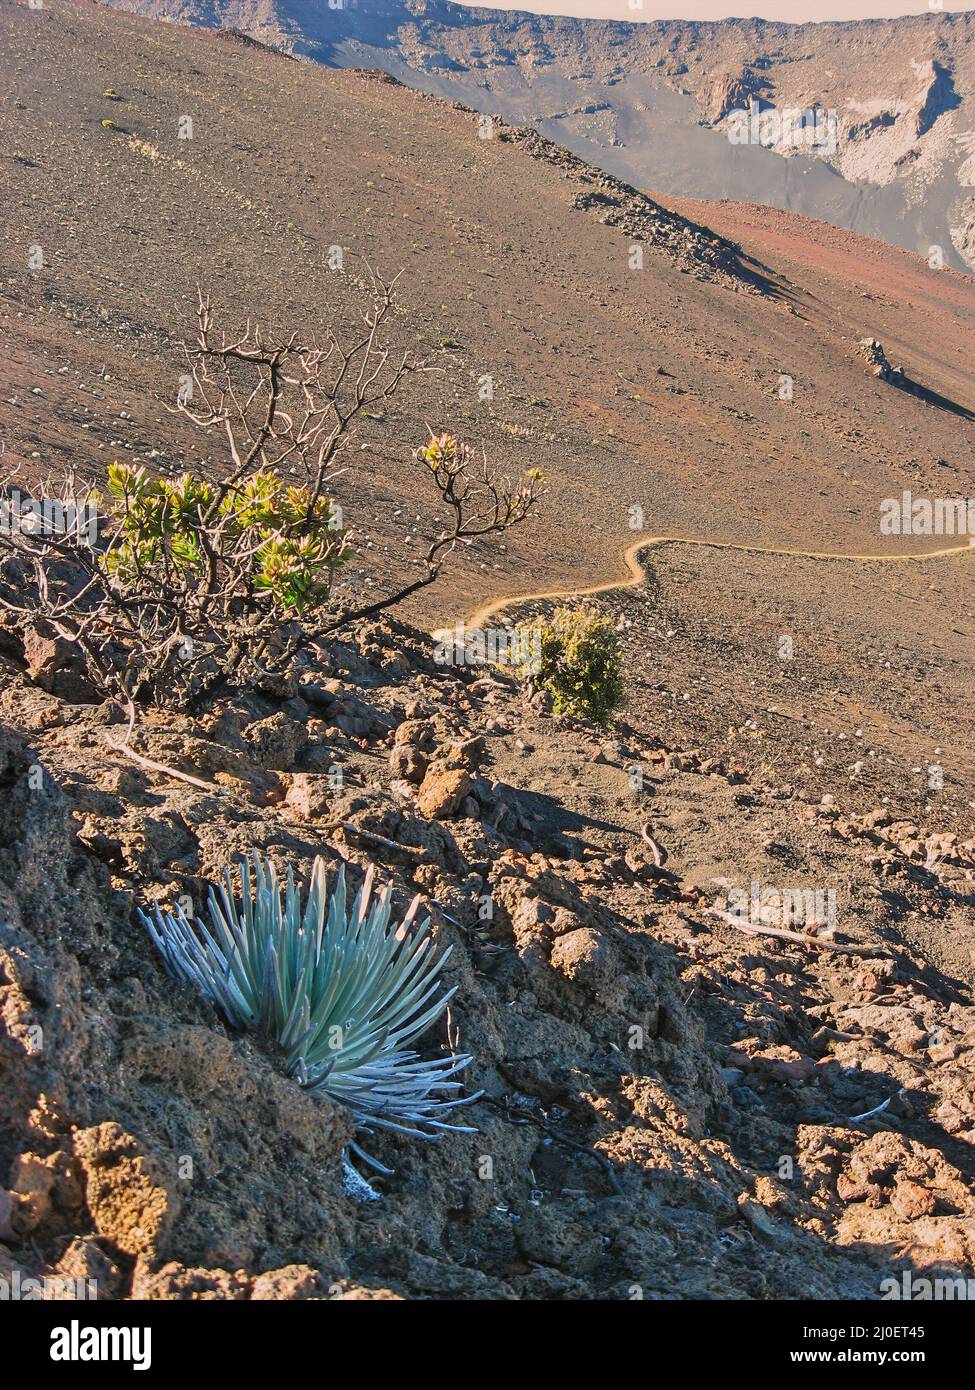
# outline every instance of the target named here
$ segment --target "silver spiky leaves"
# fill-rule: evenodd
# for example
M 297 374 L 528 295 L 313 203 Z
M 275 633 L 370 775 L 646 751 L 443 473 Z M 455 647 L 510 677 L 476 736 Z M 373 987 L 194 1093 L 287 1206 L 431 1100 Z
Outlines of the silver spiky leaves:
M 191 924 L 180 907 L 164 914 L 156 904 L 151 918 L 138 913 L 172 975 L 192 985 L 215 1004 L 233 1028 L 256 1029 L 276 1039 L 286 1051 L 289 1072 L 312 1094 L 323 1094 L 349 1108 L 365 1133 L 377 1127 L 431 1139 L 443 1130 L 473 1132 L 471 1127 L 450 1123 L 444 1116 L 477 1096 L 456 1096 L 463 1084 L 454 1079 L 472 1060 L 458 1053 L 423 1061 L 408 1045 L 444 1012 L 455 990 L 442 992 L 438 978 L 451 948 L 436 957 L 431 942 L 429 917 L 416 925 L 417 897 L 399 924 L 392 924 L 391 886 L 373 898 L 374 866 L 370 866 L 350 908 L 347 903 L 344 864 L 329 894 L 324 860 L 315 858 L 304 908 L 290 868 L 283 885 L 273 865 L 256 852 L 239 866 L 239 901 L 231 867 L 208 895 L 209 927 L 198 918 Z M 354 1144 L 355 1151 L 382 1171 L 382 1166 Z

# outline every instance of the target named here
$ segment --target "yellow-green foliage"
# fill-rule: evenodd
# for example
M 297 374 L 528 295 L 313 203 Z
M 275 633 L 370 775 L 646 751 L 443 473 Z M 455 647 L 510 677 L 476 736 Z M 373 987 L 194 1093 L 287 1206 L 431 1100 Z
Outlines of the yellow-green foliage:
M 175 576 L 185 585 L 209 577 L 212 565 L 243 581 L 245 592 L 238 595 L 265 594 L 274 605 L 298 615 L 328 596 L 333 572 L 342 561 L 346 536 L 330 498 L 314 498 L 308 487 L 289 486 L 270 470 L 260 470 L 219 496 L 218 486 L 187 473 L 173 480 L 153 478 L 144 470 L 113 462 L 107 473 L 112 513 L 120 531 L 106 558 L 109 571 L 125 584 Z M 227 575 L 217 573 L 216 582 L 221 583 Z
M 534 649 L 534 683 L 551 694 L 555 711 L 607 725 L 623 696 L 622 665 L 618 637 L 611 621 L 591 608 L 563 606 L 555 610 L 550 618 L 525 631 L 527 649 Z

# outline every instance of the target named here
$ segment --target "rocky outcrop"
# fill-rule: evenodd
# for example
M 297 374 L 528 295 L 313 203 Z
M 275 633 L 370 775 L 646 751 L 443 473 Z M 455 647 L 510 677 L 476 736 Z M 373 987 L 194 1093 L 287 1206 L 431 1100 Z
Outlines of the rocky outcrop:
M 971 1262 L 975 1195 L 954 1157 L 975 1140 L 970 1081 L 975 1014 L 893 943 L 886 959 L 739 937 L 706 916 L 703 890 L 626 819 L 634 759 L 702 815 L 735 816 L 742 854 L 757 815 L 799 854 L 828 834 L 839 875 L 862 875 L 864 851 L 920 905 L 930 893 L 912 865 L 975 870 L 975 846 L 877 810 L 859 818 L 742 789 L 742 773 L 695 751 L 646 747 L 631 729 L 610 740 L 548 712 L 508 677 L 460 668 L 431 680 L 422 634 L 376 626 L 326 653 L 274 694 L 240 690 L 199 715 L 145 719 L 136 738 L 153 761 L 202 776 L 198 787 L 119 761 L 104 739 L 111 711 L 66 705 L 17 676 L 5 686 L 2 709 L 34 732 L 0 736 L 0 780 L 14 827 L 0 851 L 0 1276 L 84 1279 L 104 1298 L 200 1299 L 545 1298 L 720 1297 L 875 1296 L 895 1246 L 914 1261 Z M 449 943 L 450 1034 L 434 1030 L 424 1047 L 464 1044 L 484 1098 L 467 1112 L 478 1132 L 427 1144 L 388 1134 L 369 1141 L 396 1176 L 376 1181 L 381 1200 L 359 1204 L 342 1186 L 341 1152 L 352 1131 L 347 1113 L 305 1095 L 258 1036 L 232 1034 L 204 1002 L 168 977 L 132 913 L 133 904 L 187 896 L 198 904 L 221 867 L 254 846 L 302 870 L 316 853 L 346 864 L 353 883 L 373 860 L 402 907 L 419 891 L 439 948 Z M 572 806 L 543 791 L 543 760 L 571 775 Z M 769 1176 L 767 1153 L 787 1155 L 791 1176 Z M 703 1257 L 723 1240 L 721 1262 Z
M 501 12 L 445 3 L 404 7 L 382 0 L 332 10 L 310 5 L 279 6 L 272 0 L 124 0 L 124 8 L 206 25 L 226 23 L 326 63 L 389 69 L 411 85 L 456 99 L 484 112 L 565 132 L 566 143 L 625 176 L 635 185 L 678 195 L 735 197 L 820 217 L 917 251 L 919 245 L 951 246 L 949 205 L 968 184 L 963 174 L 975 121 L 967 94 L 975 89 L 975 25 L 970 14 L 934 12 L 879 21 L 793 25 L 737 18 L 705 25 L 677 20 L 639 23 Z M 735 161 L 733 182 L 728 181 L 727 118 L 755 98 L 772 112 L 829 112 L 829 139 L 764 140 L 775 159 Z M 829 194 L 813 179 L 808 193 L 775 163 L 798 155 L 827 161 L 835 173 Z M 893 190 L 875 202 L 863 195 L 863 184 Z M 713 127 L 713 141 L 700 140 L 697 125 Z M 648 84 L 663 99 L 644 105 Z M 671 142 L 680 154 L 671 162 L 664 153 Z M 674 95 L 691 99 L 685 108 L 675 106 Z M 958 269 L 972 264 L 959 250 Z M 542 78 L 541 99 L 533 84 Z
M 717 124 L 734 111 L 748 109 L 751 99 L 758 98 L 766 85 L 758 75 L 745 68 L 736 70 L 718 70 L 708 75 L 699 99 L 704 118 L 711 125 Z
M 882 345 L 877 339 L 865 338 L 858 343 L 857 350 L 857 355 L 869 365 L 873 376 L 881 380 L 899 385 L 903 383 L 904 372 L 902 367 L 892 365 L 887 358 Z
M 937 60 L 933 59 L 921 65 L 919 74 L 922 84 L 913 118 L 915 134 L 919 138 L 927 133 L 938 119 L 961 104 L 960 99 L 954 88 L 952 71 Z
M 666 254 L 687 272 L 702 280 L 721 283 L 739 291 L 758 292 L 759 281 L 746 270 L 735 247 L 727 240 L 665 208 L 645 194 L 607 173 L 603 173 L 527 127 L 502 126 L 498 131 L 499 138 L 525 149 L 534 157 L 559 167 L 578 187 L 572 198 L 573 208 L 586 212 L 605 224 L 616 227 L 642 249 Z

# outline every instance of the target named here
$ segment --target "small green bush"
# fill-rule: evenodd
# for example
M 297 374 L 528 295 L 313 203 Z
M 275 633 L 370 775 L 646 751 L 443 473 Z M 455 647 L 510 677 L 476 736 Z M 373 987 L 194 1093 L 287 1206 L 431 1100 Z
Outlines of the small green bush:
M 173 583 L 194 604 L 210 576 L 225 587 L 229 599 L 250 610 L 260 608 L 260 594 L 279 610 L 299 615 L 328 598 L 335 571 L 344 560 L 346 535 L 332 500 L 306 487 L 290 486 L 271 470 L 260 470 L 227 490 L 188 474 L 173 480 L 153 478 L 144 470 L 113 462 L 107 473 L 113 515 L 119 529 L 115 544 L 106 557 L 106 569 L 126 590 L 133 586 L 162 590 Z
M 535 684 L 551 694 L 556 712 L 588 719 L 604 726 L 608 725 L 623 696 L 622 663 L 618 637 L 611 621 L 590 608 L 564 606 L 555 610 L 551 617 L 527 631 L 527 648 L 534 652 L 533 675 Z
M 540 496 L 541 473 L 533 468 L 519 481 L 494 474 L 470 447 L 448 434 L 432 437 L 415 455 L 441 514 L 425 547 L 397 580 L 395 573 L 358 594 L 359 573 L 333 593 L 333 580 L 348 556 L 342 508 L 329 497 L 332 481 L 357 469 L 353 436 L 361 418 L 379 419 L 404 379 L 424 365 L 410 354 L 393 352 L 382 327 L 393 311 L 393 287 L 377 278 L 372 304 L 362 312 L 365 328 L 345 347 L 329 327 L 325 342 L 294 333 L 278 338 L 251 321 L 241 334 L 217 333 L 209 300 L 199 293 L 195 346 L 186 347 L 188 373 L 181 377 L 176 411 L 229 446 L 230 463 L 215 465 L 216 482 L 190 473 L 168 479 L 120 462 L 109 467 L 106 497 L 69 474 L 63 479 L 64 507 L 88 521 L 86 528 L 67 534 L 0 528 L 0 561 L 10 554 L 36 575 L 27 606 L 9 603 L 0 584 L 0 607 L 55 622 L 59 635 L 77 646 L 95 691 L 125 701 L 132 721 L 136 705 L 195 709 L 227 686 L 280 689 L 300 676 L 295 662 L 305 648 L 350 625 L 374 618 L 434 583 L 457 548 L 499 536 L 529 518 Z

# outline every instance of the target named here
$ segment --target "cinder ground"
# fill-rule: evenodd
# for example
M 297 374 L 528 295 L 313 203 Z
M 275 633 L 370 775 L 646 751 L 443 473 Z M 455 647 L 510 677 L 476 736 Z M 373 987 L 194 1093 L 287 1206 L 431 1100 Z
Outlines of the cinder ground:
M 429 642 L 415 630 L 370 628 L 323 651 L 309 675 L 318 691 L 238 692 L 192 719 L 163 712 L 143 720 L 136 743 L 147 757 L 213 784 L 200 788 L 139 767 L 112 750 L 122 712 L 69 703 L 25 680 L 11 662 L 0 695 L 0 768 L 12 827 L 0 853 L 0 1166 L 0 1273 L 93 1278 L 105 1298 L 792 1299 L 879 1299 L 888 1277 L 971 1277 L 975 1248 L 972 956 L 975 841 L 913 832 L 881 811 L 858 817 L 745 775 L 726 758 L 685 751 L 660 721 L 656 739 L 624 725 L 611 737 L 553 715 L 509 679 L 431 666 Z M 350 1129 L 342 1109 L 310 1100 L 283 1072 L 276 1049 L 227 1030 L 211 1008 L 167 977 L 132 909 L 150 899 L 202 898 L 224 865 L 255 846 L 304 872 L 316 853 L 358 875 L 371 858 L 394 886 L 397 911 L 418 891 L 433 919 L 436 950 L 450 945 L 451 1033 L 474 1058 L 466 1079 L 487 1094 L 465 1113 L 477 1130 L 433 1145 L 380 1133 L 369 1146 L 396 1174 L 376 1182 L 382 1200 L 359 1205 L 340 1189 L 340 1154 Z M 708 911 L 755 880 L 763 891 L 804 888 L 835 894 L 836 922 L 794 942 L 742 933 Z M 431 797 L 445 759 L 471 772 L 462 805 Z M 433 1056 L 449 1039 L 441 1019 L 420 1043 Z M 662 868 L 640 834 L 649 825 Z
M 431 367 L 385 419 L 366 422 L 352 468 L 336 486 L 374 575 L 407 574 L 433 524 L 409 453 L 429 427 L 460 432 L 507 472 L 541 465 L 551 488 L 535 524 L 510 536 L 505 551 L 473 545 L 412 615 L 432 625 L 463 616 L 492 596 L 587 586 L 623 573 L 622 553 L 642 533 L 855 554 L 919 552 L 944 540 L 879 535 L 879 501 L 909 488 L 918 496 L 975 496 L 969 420 L 954 411 L 975 408 L 969 366 L 975 346 L 975 284 L 953 271 L 932 271 L 917 257 L 802 218 L 730 204 L 678 206 L 743 245 L 748 257 L 732 275 L 695 256 L 695 235 L 538 140 L 478 139 L 476 118 L 378 77 L 302 64 L 230 36 L 160 25 L 88 4 L 36 11 L 3 0 L 3 143 L 8 199 L 0 328 L 8 387 L 0 401 L 5 466 L 25 476 L 64 464 L 97 474 L 113 456 L 164 468 L 223 468 L 223 450 L 170 413 L 198 284 L 230 327 L 252 315 L 281 329 L 350 326 L 363 303 L 369 265 L 400 278 L 399 342 L 430 354 Z M 968 559 L 931 566 L 865 566 L 672 550 L 653 552 L 654 602 L 695 608 L 695 671 L 733 689 L 741 667 L 761 666 L 776 688 L 791 678 L 773 662 L 772 640 L 798 630 L 797 658 L 817 696 L 800 711 L 813 720 L 824 688 L 838 691 L 834 722 L 846 732 L 892 726 L 890 783 L 906 787 L 932 759 L 943 758 L 950 818 L 971 811 L 972 604 Z M 877 335 L 916 382 L 945 399 L 941 409 L 874 379 L 854 348 L 863 335 Z M 777 699 L 751 686 L 704 720 L 714 736 Z M 632 652 L 639 681 L 669 680 L 653 645 Z M 634 217 L 646 238 L 643 270 L 628 268 Z M 346 249 L 346 273 L 327 269 L 328 246 Z M 625 203 L 572 207 L 579 193 Z M 780 372 L 793 376 L 794 400 L 779 399 Z M 178 140 L 179 117 L 193 116 L 193 140 Z M 29 247 L 42 247 L 44 269 L 27 269 Z M 719 638 L 734 634 L 732 671 Z
M 600 595 L 625 637 L 629 704 L 611 737 L 553 717 L 517 687 L 432 671 L 422 633 L 385 628 L 323 650 L 316 677 L 336 682 L 330 702 L 241 691 L 195 719 L 151 718 L 138 738 L 148 756 L 214 780 L 222 796 L 140 770 L 109 749 L 113 710 L 62 699 L 57 669 L 29 675 L 16 631 L 4 635 L 0 769 L 14 829 L 0 856 L 2 1141 L 0 1269 L 97 1271 L 109 1296 L 323 1297 L 334 1283 L 351 1296 L 627 1298 L 636 1283 L 651 1297 L 876 1297 L 886 1272 L 972 1270 L 972 898 L 971 558 L 885 564 L 670 544 L 644 550 L 642 586 Z M 539 464 L 551 482 L 544 511 L 503 550 L 471 549 L 415 617 L 430 626 L 506 596 L 589 587 L 624 575 L 636 504 L 647 534 L 856 555 L 924 549 L 925 540 L 878 536 L 878 499 L 900 491 L 975 494 L 963 354 L 973 348 L 973 284 L 893 251 L 776 219 L 723 207 L 715 219 L 745 242 L 743 257 L 529 139 L 478 140 L 474 118 L 371 76 L 306 67 L 231 38 L 152 24 L 87 4 L 35 10 L 1 5 L 7 234 L 3 244 L 4 466 L 28 481 L 63 462 L 96 476 L 113 456 L 169 468 L 226 466 L 219 448 L 168 413 L 198 283 L 235 325 L 250 313 L 284 328 L 353 321 L 368 261 L 403 275 L 399 332 L 437 365 L 389 417 L 366 428 L 340 497 L 373 551 L 372 578 L 404 575 L 431 524 L 408 454 L 427 424 L 465 434 L 513 472 Z M 166 979 L 131 911 L 137 901 L 202 889 L 227 858 L 253 844 L 303 865 L 317 852 L 359 867 L 376 854 L 401 897 L 423 892 L 460 988 L 454 1018 L 490 1099 L 471 1112 L 480 1132 L 428 1149 L 390 1138 L 384 1202 L 357 1209 L 338 1184 L 347 1119 L 302 1097 L 266 1047 L 226 1033 L 209 1009 Z M 739 933 L 705 908 L 749 881 L 835 890 L 844 952 Z M 437 751 L 479 734 L 469 803 L 425 815 L 399 765 L 425 725 Z M 912 377 L 959 409 L 931 406 L 870 376 L 854 345 L 876 332 Z M 627 269 L 634 218 L 650 238 L 642 272 Z M 345 275 L 324 268 L 333 243 L 350 250 Z M 486 929 L 472 906 L 487 891 L 498 911 Z M 945 767 L 942 792 L 923 778 L 932 757 Z M 176 140 L 178 116 L 191 112 L 194 140 Z M 323 774 L 336 761 L 347 771 L 339 794 Z M 778 398 L 780 372 L 794 376 L 795 400 Z M 484 1153 L 496 1160 L 491 1182 L 476 1177 Z M 40 798 L 27 778 L 39 762 L 46 771 Z M 478 398 L 483 374 L 495 377 L 494 401 Z M 578 193 L 618 200 L 577 209 Z M 643 825 L 667 857 L 655 866 Z

